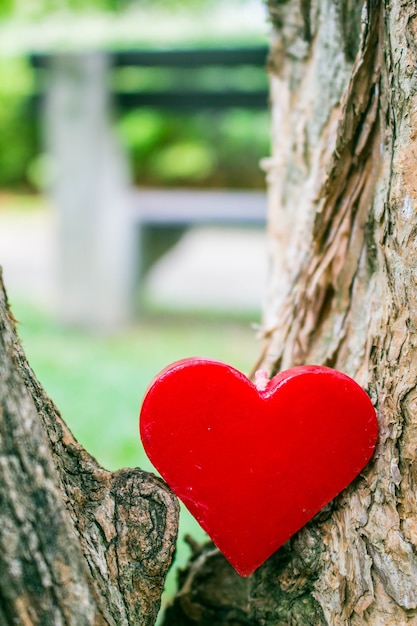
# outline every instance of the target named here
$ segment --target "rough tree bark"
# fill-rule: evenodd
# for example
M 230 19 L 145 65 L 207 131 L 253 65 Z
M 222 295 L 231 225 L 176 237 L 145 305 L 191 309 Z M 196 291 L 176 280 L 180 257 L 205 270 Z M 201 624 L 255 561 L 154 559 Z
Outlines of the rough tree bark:
M 412 0 L 267 0 L 274 31 L 270 60 L 273 130 L 273 154 L 266 162 L 270 192 L 269 234 L 271 267 L 268 298 L 263 325 L 264 350 L 258 364 L 273 373 L 296 364 L 319 363 L 335 367 L 354 377 L 368 392 L 378 412 L 380 435 L 375 457 L 358 479 L 247 580 L 239 579 L 210 545 L 200 550 L 182 576 L 182 587 L 165 620 L 165 626 L 246 624 L 271 625 L 394 625 L 417 624 L 417 349 L 417 173 L 417 9 Z
M 5 626 L 88 626 L 151 625 L 155 623 L 166 573 L 171 562 L 177 535 L 178 509 L 177 501 L 162 481 L 138 469 L 128 469 L 111 473 L 106 471 L 76 442 L 53 404 L 45 394 L 24 357 L 4 290 L 0 275 L 0 625 Z
M 188 568 L 181 574 L 181 589 L 166 615 L 165 626 L 213 626 L 396 625 L 417 624 L 417 390 L 417 295 L 417 220 L 417 105 L 417 11 L 412 0 L 268 0 L 274 32 L 270 61 L 273 122 L 273 154 L 266 164 L 270 189 L 270 222 L 271 265 L 269 295 L 263 325 L 264 350 L 258 363 L 272 373 L 295 364 L 314 362 L 334 366 L 356 379 L 369 393 L 379 414 L 380 436 L 374 459 L 356 481 L 248 579 L 240 578 L 212 545 L 197 547 Z M 0 624 L 152 624 L 163 579 L 171 558 L 176 531 L 177 504 L 161 482 L 136 469 L 108 474 L 76 443 L 53 406 L 41 390 L 20 349 L 4 296 L 0 297 L 0 505 Z

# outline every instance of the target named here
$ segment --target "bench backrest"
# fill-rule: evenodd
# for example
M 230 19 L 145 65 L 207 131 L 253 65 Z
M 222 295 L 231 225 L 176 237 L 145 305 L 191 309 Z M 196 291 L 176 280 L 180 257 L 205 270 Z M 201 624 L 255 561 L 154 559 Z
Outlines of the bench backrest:
M 233 108 L 266 109 L 268 105 L 268 87 L 265 69 L 268 47 L 263 45 L 249 47 L 154 50 L 141 50 L 119 51 L 108 55 L 109 66 L 116 72 L 125 68 L 147 69 L 152 68 L 157 76 L 157 72 L 163 70 L 173 78 L 168 82 L 165 75 L 159 87 L 139 85 L 135 88 L 121 89 L 116 86 L 111 87 L 112 98 L 117 109 L 127 111 L 142 107 L 149 107 L 168 110 L 219 110 Z M 32 66 L 36 69 L 47 69 L 51 58 L 49 54 L 33 54 L 30 58 Z M 246 69 L 260 69 L 257 81 L 250 80 L 245 85 L 245 80 L 235 81 L 237 73 Z M 216 67 L 221 85 L 206 85 L 204 79 L 204 72 Z M 37 99 L 43 95 L 39 94 Z

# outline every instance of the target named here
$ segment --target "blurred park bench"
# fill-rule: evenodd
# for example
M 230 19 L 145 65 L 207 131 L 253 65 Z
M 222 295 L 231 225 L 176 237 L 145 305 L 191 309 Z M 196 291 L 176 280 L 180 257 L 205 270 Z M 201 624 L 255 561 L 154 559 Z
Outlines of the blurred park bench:
M 62 319 L 71 323 L 98 328 L 112 327 L 133 317 L 137 284 L 144 272 L 178 237 L 186 228 L 196 224 L 261 225 L 265 223 L 266 201 L 264 192 L 249 191 L 180 189 L 176 190 L 134 189 L 130 181 L 128 160 L 115 139 L 111 121 L 118 112 L 144 107 L 181 111 L 188 114 L 201 110 L 222 111 L 232 108 L 266 109 L 268 105 L 268 87 L 254 88 L 233 80 L 238 68 L 266 68 L 267 47 L 258 45 L 250 47 L 123 51 L 111 53 L 33 54 L 30 61 L 37 72 L 39 86 L 35 104 L 41 110 L 47 151 L 50 155 L 53 173 L 50 193 L 58 214 L 58 276 L 61 295 L 59 309 Z M 119 90 L 112 80 L 116 72 L 127 68 L 148 68 L 164 72 L 159 87 Z M 220 87 L 207 86 L 201 79 L 203 70 L 217 68 L 223 73 Z

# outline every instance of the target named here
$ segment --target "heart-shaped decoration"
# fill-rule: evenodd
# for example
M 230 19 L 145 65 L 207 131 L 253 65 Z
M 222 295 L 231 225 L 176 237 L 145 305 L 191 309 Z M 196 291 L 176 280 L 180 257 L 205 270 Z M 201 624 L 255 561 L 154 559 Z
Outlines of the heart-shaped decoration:
M 149 459 L 240 575 L 249 575 L 355 478 L 371 458 L 377 439 L 377 420 L 371 401 L 359 385 L 343 373 L 322 366 L 301 366 L 283 372 L 258 387 L 237 370 L 221 362 L 204 359 L 191 358 L 175 363 L 164 370 L 151 384 L 143 401 L 140 418 L 141 438 Z

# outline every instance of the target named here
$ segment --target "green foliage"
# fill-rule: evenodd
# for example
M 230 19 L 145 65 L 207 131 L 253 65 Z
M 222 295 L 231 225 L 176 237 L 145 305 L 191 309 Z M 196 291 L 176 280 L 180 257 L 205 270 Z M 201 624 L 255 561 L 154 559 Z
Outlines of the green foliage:
M 264 188 L 264 177 L 259 168 L 259 160 L 269 153 L 269 117 L 268 112 L 237 109 L 220 112 L 192 112 L 186 113 L 162 112 L 150 109 L 141 109 L 121 115 L 117 123 L 117 127 L 124 145 L 130 154 L 134 175 L 139 185 L 195 185 L 209 187 Z M 266 88 L 267 81 L 265 69 L 247 66 L 234 69 L 213 67 L 181 70 L 161 68 L 121 68 L 114 73 L 112 87 L 122 92 L 149 90 L 154 91 L 182 87 L 185 91 L 191 87 L 208 90 L 235 88 L 240 90 Z
M 0 0 L 0 17 L 11 16 L 22 16 L 26 18 L 34 18 L 65 11 L 80 13 L 93 10 L 100 12 L 120 12 L 139 4 L 144 8 L 157 6 L 163 9 L 170 9 L 179 6 L 192 6 L 215 4 L 217 0 L 22 0 Z
M 187 115 L 173 114 L 163 114 L 147 109 L 130 112 L 122 117 L 117 125 L 123 143 L 130 155 L 136 182 L 143 185 L 191 185 L 205 187 L 264 188 L 264 176 L 259 167 L 259 160 L 269 153 L 269 116 L 267 112 L 255 112 L 236 109 L 219 114 L 213 113 L 200 113 Z
M 115 11 L 120 3 L 118 0 L 28 0 L 24 1 L 20 0 L 0 0 L 0 16 L 14 16 L 28 18 L 34 18 L 39 17 L 60 11 L 83 11 L 92 9 L 102 11 Z
M 36 152 L 36 129 L 33 118 L 28 112 L 28 97 L 33 88 L 33 76 L 26 63 L 21 59 L 0 57 L 0 186 L 6 187 L 23 186 L 28 183 L 28 169 Z
M 1 18 L 8 15 L 13 11 L 14 5 L 14 0 L 0 0 L 0 18 Z
M 158 176 L 163 180 L 169 182 L 198 181 L 205 180 L 213 172 L 216 162 L 216 158 L 215 154 L 205 142 L 192 141 L 181 141 L 175 144 L 162 149 L 156 153 L 150 161 L 150 165 L 154 174 Z

